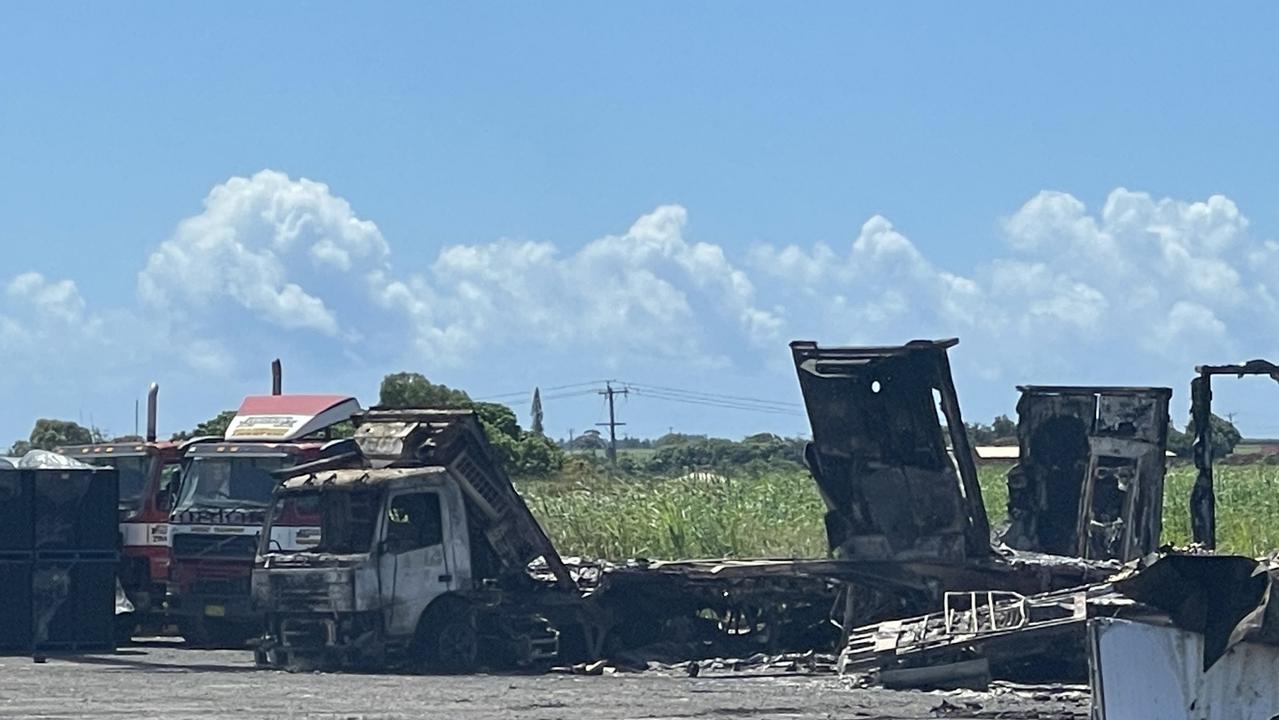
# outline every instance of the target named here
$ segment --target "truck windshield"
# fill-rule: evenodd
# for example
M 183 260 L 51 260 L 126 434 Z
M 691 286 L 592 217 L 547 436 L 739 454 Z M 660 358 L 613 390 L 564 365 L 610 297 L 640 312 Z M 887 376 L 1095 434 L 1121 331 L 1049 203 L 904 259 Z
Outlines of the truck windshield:
M 271 525 L 319 525 L 318 542 L 308 547 L 308 551 L 341 554 L 367 553 L 371 546 L 380 504 L 380 492 L 370 489 L 348 490 L 344 488 L 283 493 L 277 496 L 273 505 L 270 520 Z M 278 544 L 264 542 L 263 554 L 282 551 Z M 271 538 L 269 532 L 262 537 Z
M 196 457 L 188 459 L 184 465 L 179 500 L 174 509 L 179 512 L 199 507 L 237 508 L 268 507 L 273 491 L 279 482 L 271 473 L 288 465 L 291 459 L 285 455 L 261 456 L 240 455 L 236 456 Z
M 147 480 L 153 458 L 145 453 L 125 454 L 104 456 L 96 455 L 85 459 L 92 465 L 113 467 L 117 470 L 119 494 L 119 509 L 124 510 L 133 510 L 141 507 L 145 501 L 144 495 L 147 489 Z

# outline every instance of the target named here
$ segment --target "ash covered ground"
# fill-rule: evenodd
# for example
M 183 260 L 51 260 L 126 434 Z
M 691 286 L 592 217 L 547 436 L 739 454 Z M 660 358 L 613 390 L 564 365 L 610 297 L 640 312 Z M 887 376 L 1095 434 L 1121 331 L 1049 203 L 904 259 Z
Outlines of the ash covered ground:
M 162 642 L 127 647 L 114 654 L 52 659 L 39 664 L 26 657 L 0 657 L 0 717 L 178 719 L 188 718 L 307 718 L 337 720 L 437 717 L 463 720 L 497 718 L 597 720 L 632 718 L 1072 718 L 1087 718 L 1087 698 L 1078 690 L 996 687 L 993 691 L 911 692 L 848 688 L 836 676 L 705 672 L 695 679 L 678 670 L 591 676 L 560 674 L 424 676 L 397 674 L 294 674 L 253 669 L 250 652 L 190 650 Z

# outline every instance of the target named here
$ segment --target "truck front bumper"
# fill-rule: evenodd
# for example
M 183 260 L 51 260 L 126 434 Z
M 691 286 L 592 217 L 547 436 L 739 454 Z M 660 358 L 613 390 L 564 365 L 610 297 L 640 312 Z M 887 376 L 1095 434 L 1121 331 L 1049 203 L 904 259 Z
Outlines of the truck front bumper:
M 379 629 L 380 623 L 377 613 L 336 613 L 328 614 L 309 613 L 305 614 L 270 615 L 267 619 L 268 632 L 259 644 L 254 656 L 258 666 L 277 669 L 306 670 L 328 667 L 351 668 L 384 666 L 388 649 Z

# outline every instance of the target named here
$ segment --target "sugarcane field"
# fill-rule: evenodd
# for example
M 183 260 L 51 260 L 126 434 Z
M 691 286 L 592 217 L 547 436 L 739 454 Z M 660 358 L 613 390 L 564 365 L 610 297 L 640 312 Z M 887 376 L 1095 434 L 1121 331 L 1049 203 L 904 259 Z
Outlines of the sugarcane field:
M 319 3 L 291 0 L 261 5 L 15 3 L 0 7 L 0 81 L 0 400 L 0 718 L 186 718 L 631 720 L 684 718 L 1132 720 L 1279 720 L 1279 312 L 1279 159 L 1268 119 L 1277 114 L 1274 7 L 845 4 Z

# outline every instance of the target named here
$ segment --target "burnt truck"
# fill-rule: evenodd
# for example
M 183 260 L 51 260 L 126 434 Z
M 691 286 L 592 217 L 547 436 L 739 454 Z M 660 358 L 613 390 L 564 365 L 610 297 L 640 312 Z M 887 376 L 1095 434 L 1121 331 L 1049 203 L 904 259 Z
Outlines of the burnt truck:
M 1000 540 L 1013 548 L 1094 559 L 1128 561 L 1155 552 L 1160 545 L 1171 388 L 1158 387 L 1068 386 L 1019 386 L 1018 419 L 1019 462 L 1007 472 L 1009 524 L 1000 534 Z
M 682 659 L 832 647 L 858 624 L 940 608 L 949 593 L 1000 590 L 1029 594 L 1086 584 L 1110 575 L 1118 564 L 1020 551 L 993 544 L 946 354 L 955 341 L 919 341 L 899 347 L 824 348 L 808 341 L 791 344 L 813 432 L 806 458 L 825 504 L 830 557 L 818 559 L 748 559 L 665 562 L 634 561 L 596 568 L 562 560 L 496 461 L 475 418 L 467 411 L 373 409 L 353 416 L 358 457 L 322 461 L 288 471 L 272 502 L 267 522 L 302 512 L 319 516 L 319 538 L 300 550 L 275 547 L 263 531 L 253 574 L 253 596 L 268 628 L 256 651 L 258 664 L 275 668 L 423 666 L 456 671 L 502 662 L 529 663 L 545 657 L 659 656 L 642 648 L 657 643 Z
M 471 411 L 374 409 L 354 416 L 359 462 L 337 460 L 295 469 L 275 493 L 253 572 L 253 598 L 266 617 L 266 633 L 255 650 L 258 665 L 277 668 L 415 666 L 449 672 L 469 671 L 479 664 L 527 664 L 559 654 L 559 626 L 581 627 L 586 605 L 576 582 L 492 455 L 481 427 Z M 318 517 L 318 537 L 307 548 L 287 548 L 270 541 L 275 523 L 294 513 Z M 550 582 L 539 582 L 526 571 L 533 560 L 540 560 Z
M 810 341 L 794 341 L 790 347 L 813 434 L 804 457 L 827 508 L 825 526 L 832 562 L 831 575 L 845 580 L 842 626 L 846 631 L 871 622 L 940 610 L 955 593 L 1011 592 L 1026 595 L 1079 586 L 1103 579 L 1118 569 L 1118 562 L 1011 547 L 994 541 L 978 479 L 974 451 L 966 432 L 947 354 L 958 339 L 915 340 L 903 345 L 870 347 L 826 347 Z M 1066 510 L 1072 527 L 1076 517 L 1073 507 Z
M 562 662 L 608 657 L 643 663 L 645 659 L 682 659 L 832 647 L 839 635 L 829 616 L 838 601 L 837 561 L 776 559 L 606 563 L 562 558 L 504 472 L 473 413 L 459 410 L 373 410 L 354 416 L 359 458 L 322 461 L 281 473 L 288 476 L 276 492 L 267 523 L 301 512 L 319 517 L 317 542 L 299 550 L 271 544 L 271 525 L 263 532 L 253 573 L 253 599 L 266 618 L 266 632 L 255 652 L 259 666 L 284 669 L 405 667 L 457 673 L 475 668 L 523 666 L 554 658 Z
M 119 485 L 118 505 L 120 546 L 120 561 L 117 571 L 121 587 L 134 611 L 117 616 L 119 640 L 126 640 L 140 627 L 151 632 L 161 629 L 165 622 L 165 601 L 170 564 L 169 517 L 173 492 L 176 488 L 182 452 L 177 442 L 157 440 L 156 420 L 158 387 L 154 382 L 149 388 L 145 436 L 139 441 L 123 441 L 59 447 L 56 452 L 90 465 L 115 467 Z

